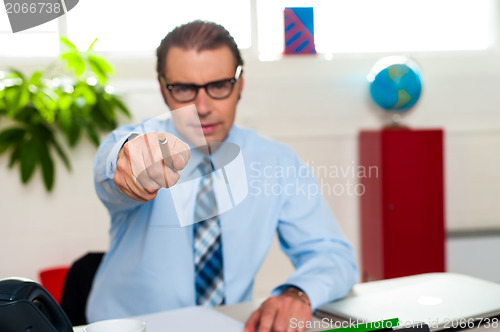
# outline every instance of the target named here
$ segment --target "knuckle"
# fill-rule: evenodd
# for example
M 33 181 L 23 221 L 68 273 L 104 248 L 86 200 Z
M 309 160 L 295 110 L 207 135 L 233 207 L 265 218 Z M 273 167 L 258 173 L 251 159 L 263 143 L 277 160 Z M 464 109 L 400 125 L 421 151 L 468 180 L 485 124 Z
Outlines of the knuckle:
M 150 185 L 146 186 L 144 186 L 144 190 L 145 190 L 147 194 L 152 195 L 156 195 L 157 189 L 154 187 Z
M 118 183 L 115 181 L 116 184 L 118 189 L 121 193 L 126 194 L 128 195 L 127 190 L 126 190 L 124 185 L 122 184 L 124 183 Z
M 272 321 L 274 317 L 274 314 L 272 312 L 268 311 L 264 311 L 261 315 L 261 321 L 266 322 Z
M 166 187 L 168 188 L 174 185 L 178 182 L 180 175 L 176 172 L 172 174 L 174 175 L 168 176 L 167 177 L 167 182 Z
M 281 296 L 281 302 L 284 306 L 288 306 L 292 304 L 294 300 L 292 297 L 288 296 Z
M 130 142 L 126 142 L 123 146 L 121 150 L 120 150 L 118 155 L 118 159 L 121 159 L 123 156 L 124 155 L 128 157 L 130 154 Z
M 116 166 L 116 170 L 123 173 L 126 171 L 127 167 L 127 161 L 122 158 L 118 160 Z
M 125 187 L 125 181 L 123 177 L 117 174 L 115 174 L 114 179 L 115 184 L 120 188 L 120 192 L 121 190 L 121 188 Z
M 149 177 L 154 179 L 163 178 L 163 171 L 157 167 L 149 167 L 148 170 Z
M 157 194 L 157 192 L 151 193 L 148 192 L 146 196 L 145 194 L 145 199 L 148 201 L 150 201 L 156 198 Z

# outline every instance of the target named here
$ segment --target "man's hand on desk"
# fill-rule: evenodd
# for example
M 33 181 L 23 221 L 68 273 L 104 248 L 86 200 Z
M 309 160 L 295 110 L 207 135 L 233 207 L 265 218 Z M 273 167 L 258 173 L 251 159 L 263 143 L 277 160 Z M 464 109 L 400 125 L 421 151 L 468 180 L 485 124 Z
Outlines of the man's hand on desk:
M 308 297 L 300 290 L 292 287 L 287 289 L 278 296 L 268 298 L 251 316 L 246 323 L 244 332 L 252 332 L 256 331 L 263 332 L 279 331 L 287 332 L 304 331 L 304 329 L 292 328 L 292 326 L 305 326 L 307 321 L 310 321 L 312 317 L 312 311 Z M 291 324 L 292 319 L 296 324 Z M 298 323 L 303 321 L 303 324 Z
M 139 135 L 128 141 L 124 144 L 117 157 L 117 165 L 114 177 L 114 181 L 121 192 L 138 201 L 144 202 L 149 201 L 155 198 L 158 190 L 162 187 L 170 187 L 178 181 L 180 175 L 177 171 L 183 169 L 186 165 L 190 157 L 191 152 L 188 145 L 172 134 L 152 132 L 143 135 Z

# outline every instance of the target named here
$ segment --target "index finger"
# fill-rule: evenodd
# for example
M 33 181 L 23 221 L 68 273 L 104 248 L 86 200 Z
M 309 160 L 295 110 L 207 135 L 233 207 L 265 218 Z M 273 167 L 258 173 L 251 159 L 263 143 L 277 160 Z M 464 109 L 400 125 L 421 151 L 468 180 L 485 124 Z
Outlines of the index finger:
M 261 311 L 262 310 L 258 309 L 252 313 L 250 317 L 245 324 L 245 328 L 244 332 L 254 332 L 257 330 L 259 319 L 260 321 L 260 315 Z
M 278 311 L 278 307 L 275 305 L 278 303 L 267 301 L 263 306 L 261 310 L 259 326 L 259 332 L 269 332 L 271 331 L 274 324 L 275 318 Z
M 173 169 L 176 170 L 182 170 L 187 164 L 191 155 L 191 151 L 187 143 L 184 142 L 172 135 L 170 138 L 168 145 L 169 146 Z
M 165 166 L 169 167 L 170 169 L 174 170 L 173 160 L 171 154 L 170 149 L 168 143 L 168 137 L 163 138 L 165 139 L 159 139 L 158 141 L 160 145 L 160 149 L 163 159 Z

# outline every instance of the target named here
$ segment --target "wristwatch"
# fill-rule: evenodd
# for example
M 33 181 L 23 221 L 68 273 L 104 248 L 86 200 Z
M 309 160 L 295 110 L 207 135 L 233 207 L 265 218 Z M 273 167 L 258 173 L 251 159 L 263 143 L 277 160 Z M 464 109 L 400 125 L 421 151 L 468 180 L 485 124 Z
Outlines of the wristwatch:
M 281 294 L 286 296 L 287 295 L 291 296 L 308 305 L 310 305 L 310 301 L 308 297 L 300 288 L 294 286 L 290 286 L 284 290 Z

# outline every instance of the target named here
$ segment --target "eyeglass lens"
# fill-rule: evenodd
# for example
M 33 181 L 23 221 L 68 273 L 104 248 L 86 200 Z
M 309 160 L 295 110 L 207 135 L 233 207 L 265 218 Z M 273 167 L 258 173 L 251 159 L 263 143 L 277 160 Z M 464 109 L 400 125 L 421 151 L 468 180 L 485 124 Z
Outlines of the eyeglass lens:
M 233 84 L 230 80 L 225 80 L 223 81 L 213 82 L 206 85 L 205 88 L 206 91 L 209 96 L 215 99 L 220 99 L 225 98 L 229 96 L 232 90 Z M 203 87 L 192 85 L 181 85 L 174 85 L 171 90 L 173 97 L 178 101 L 190 101 L 196 98 L 197 92 L 198 94 L 198 89 Z

